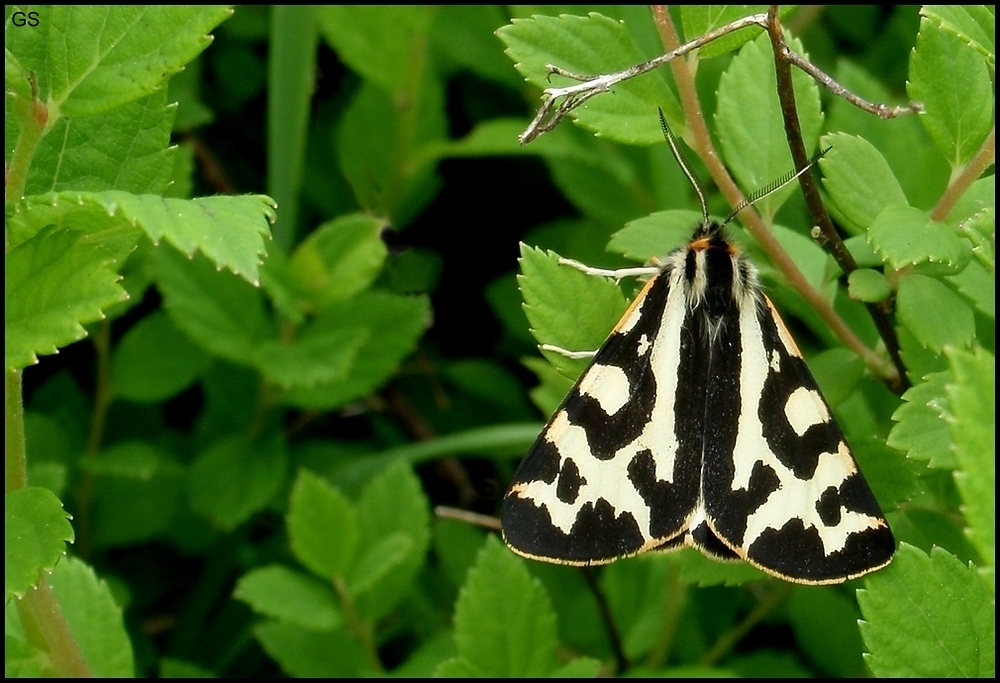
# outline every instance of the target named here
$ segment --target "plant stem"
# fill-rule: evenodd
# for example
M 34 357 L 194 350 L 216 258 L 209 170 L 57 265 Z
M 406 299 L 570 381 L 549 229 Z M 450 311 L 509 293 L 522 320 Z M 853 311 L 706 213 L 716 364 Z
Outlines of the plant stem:
M 675 561 L 670 561 L 668 569 L 665 596 L 661 622 L 659 631 L 645 662 L 646 666 L 653 671 L 662 668 L 670 655 L 683 609 L 687 592 L 687 587 L 680 579 L 680 564 Z
M 771 40 L 775 62 L 776 84 L 788 143 L 796 169 L 806 168 L 810 161 L 802 135 L 797 112 L 789 56 L 790 51 L 784 39 L 776 5 L 772 5 L 768 10 L 767 32 Z M 847 274 L 857 269 L 856 263 L 841 239 L 824 205 L 817 185 L 812 173 L 801 173 L 798 179 L 814 224 L 819 227 L 826 245 L 843 272 Z M 905 367 L 899 354 L 898 340 L 887 311 L 876 303 L 868 303 L 867 308 L 885 344 L 894 366 L 892 371 L 884 367 L 881 358 L 857 340 L 857 344 L 865 350 L 860 354 L 871 368 L 885 378 L 898 393 L 908 386 Z M 827 306 L 836 318 L 829 318 L 835 332 L 842 328 L 844 332 L 849 332 L 852 342 L 857 339 L 831 307 Z M 849 339 L 838 331 L 838 335 L 846 343 Z M 824 310 L 816 309 L 827 319 Z M 849 344 L 850 349 L 858 350 L 854 345 Z
M 603 622 L 605 626 L 616 662 L 617 672 L 622 673 L 628 669 L 629 663 L 624 652 L 620 635 L 614 620 L 610 607 L 604 594 L 597 582 L 593 567 L 583 566 L 580 569 L 587 584 L 597 603 Z
M 747 616 L 742 622 L 719 638 L 713 647 L 700 658 L 698 664 L 705 666 L 711 666 L 718 662 L 730 649 L 786 597 L 791 590 L 791 584 L 780 582 Z
M 22 370 L 8 370 L 6 374 L 5 391 L 5 490 L 8 493 L 27 487 L 26 452 L 21 380 L 22 376 Z
M 930 214 L 931 219 L 935 221 L 941 221 L 945 220 L 957 201 L 965 192 L 995 160 L 995 125 L 978 152 L 960 174 L 951 181 L 940 199 Z
M 94 677 L 94 673 L 84 658 L 72 632 L 52 591 L 45 578 L 41 577 L 37 585 L 30 590 L 23 598 L 17 601 L 18 613 L 30 642 L 35 647 L 48 653 L 51 665 L 57 674 L 69 677 Z
M 748 230 L 792 286 L 826 322 L 837 337 L 850 349 L 863 358 L 866 364 L 881 375 L 886 373 L 881 357 L 862 342 L 822 295 L 811 285 L 765 225 L 757 212 L 750 207 L 740 214 Z M 700 104 L 690 68 L 684 60 L 674 60 L 670 62 L 677 85 L 682 107 L 691 132 L 693 148 L 702 160 L 717 186 L 732 207 L 738 206 L 745 198 L 725 167 L 712 142 Z M 671 18 L 665 6 L 653 6 L 654 20 L 666 49 L 673 51 L 679 39 Z
M 385 670 L 379 657 L 371 624 L 363 619 L 358 612 L 352 596 L 343 577 L 335 577 L 333 584 L 340 599 L 347 627 L 358 639 L 369 660 L 369 664 L 373 667 L 373 671 L 377 674 L 384 674 Z

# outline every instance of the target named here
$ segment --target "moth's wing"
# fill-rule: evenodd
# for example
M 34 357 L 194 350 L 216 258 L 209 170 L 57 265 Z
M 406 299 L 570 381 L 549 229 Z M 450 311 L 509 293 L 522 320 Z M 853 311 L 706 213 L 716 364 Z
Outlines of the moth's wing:
M 730 454 L 708 448 L 703 485 L 705 515 L 716 535 L 753 565 L 784 579 L 806 583 L 834 583 L 865 574 L 889 563 L 896 545 L 880 507 L 862 475 L 831 412 L 785 326 L 770 301 L 761 295 L 759 302 L 748 297 L 740 304 L 738 386 L 735 397 L 716 395 L 709 404 L 709 415 L 738 408 L 734 441 Z
M 679 443 L 678 434 L 696 430 L 677 421 L 686 408 L 675 403 L 678 386 L 678 358 L 683 354 L 681 333 L 686 313 L 681 275 L 668 268 L 648 282 L 528 452 L 517 471 L 503 505 L 502 525 L 505 542 L 516 552 L 531 558 L 567 564 L 598 564 L 665 545 L 684 532 L 696 506 L 699 469 L 694 457 L 701 444 Z

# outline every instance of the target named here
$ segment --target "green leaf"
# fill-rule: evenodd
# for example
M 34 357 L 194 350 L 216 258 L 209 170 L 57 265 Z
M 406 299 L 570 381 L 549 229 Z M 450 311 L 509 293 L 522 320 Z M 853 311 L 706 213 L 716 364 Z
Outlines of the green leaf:
M 521 87 L 521 80 L 504 54 L 502 47 L 494 35 L 494 31 L 508 21 L 508 14 L 505 8 L 495 5 L 440 5 L 431 28 L 431 37 L 435 52 L 445 55 L 460 68 L 469 70 L 480 77 L 514 89 Z
M 289 261 L 290 275 L 300 291 L 307 296 L 313 310 L 318 310 L 335 301 L 348 298 L 367 288 L 379 273 L 387 255 L 387 249 L 379 234 L 385 225 L 381 221 L 359 213 L 323 223 L 296 248 Z
M 991 68 L 995 68 L 995 16 L 988 6 L 980 5 L 960 6 L 934 5 L 921 7 L 921 15 L 938 23 L 943 31 L 950 33 L 977 52 L 986 57 Z
M 361 643 L 342 629 L 327 631 L 314 631 L 286 622 L 266 621 L 252 627 L 254 635 L 268 655 L 278 663 L 282 670 L 292 676 L 308 678 L 331 678 L 372 676 L 382 672 L 373 671 Z
M 413 72 L 426 57 L 419 53 L 426 50 L 427 37 L 436 9 L 429 6 L 331 6 L 316 8 L 316 16 L 322 34 L 344 62 L 360 75 L 394 94 L 412 86 L 408 81 Z
M 718 105 L 715 116 L 721 150 L 727 166 L 747 193 L 766 186 L 794 168 L 786 137 L 775 81 L 773 52 L 768 36 L 762 35 L 743 47 L 720 78 L 718 89 Z M 798 69 L 794 69 L 792 80 L 803 140 L 808 151 L 814 150 L 823 121 L 818 88 L 814 80 Z M 757 202 L 755 206 L 768 223 L 780 207 L 797 189 L 797 184 L 791 183 L 782 189 Z M 800 54 L 805 52 L 799 40 L 793 39 L 788 42 L 791 49 Z
M 893 172 L 895 178 L 907 197 L 917 209 L 931 210 L 946 189 L 951 169 L 916 116 L 900 116 L 887 120 L 870 114 L 843 98 L 832 98 L 826 110 L 828 115 L 826 130 L 859 136 L 876 147 Z M 832 76 L 844 87 L 870 102 L 896 104 L 905 107 L 909 102 L 900 101 L 900 93 L 884 86 L 882 77 L 851 60 L 840 59 Z M 907 49 L 902 46 L 893 49 Z
M 968 248 L 952 229 L 945 225 L 931 220 L 925 212 L 910 207 L 898 206 L 887 206 L 875 219 L 868 228 L 867 239 L 878 255 L 896 271 L 912 265 L 930 264 L 935 265 L 951 274 L 968 263 Z
M 284 402 L 306 408 L 319 408 L 330 409 L 341 406 L 378 388 L 394 373 L 405 356 L 413 350 L 431 318 L 429 302 L 425 296 L 402 296 L 379 291 L 366 291 L 351 299 L 333 304 L 321 313 L 310 328 L 310 334 L 322 335 L 341 328 L 366 330 L 367 337 L 356 353 L 354 360 L 345 376 L 338 381 L 322 383 L 310 388 L 294 388 L 283 396 Z
M 368 214 L 387 217 L 398 228 L 409 224 L 434 197 L 441 182 L 435 172 L 436 152 L 442 149 L 441 143 L 447 139 L 444 94 L 441 83 L 427 78 L 412 96 L 417 101 L 403 108 L 384 90 L 366 82 L 358 89 L 344 114 L 338 133 L 338 156 L 340 169 L 353 189 L 357 202 Z
M 232 13 L 231 8 L 188 6 L 112 6 L 102 7 L 65 5 L 46 8 L 38 27 L 29 30 L 9 32 L 5 47 L 20 58 L 22 65 L 36 73 L 42 98 L 48 102 L 50 110 L 69 117 L 79 117 L 96 115 L 151 93 L 163 87 L 170 75 L 179 71 L 211 43 L 210 31 Z
M 979 346 L 972 350 L 949 349 L 948 354 L 954 381 L 947 386 L 948 404 L 948 422 L 954 446 L 954 453 L 958 468 L 954 473 L 955 481 L 963 502 L 962 511 L 967 523 L 967 534 L 990 570 L 995 566 L 995 361 L 993 355 Z
M 298 560 L 319 577 L 328 581 L 338 577 L 344 577 L 355 558 L 360 532 L 354 507 L 348 499 L 325 480 L 307 470 L 301 470 L 291 491 L 287 521 L 291 547 Z
M 408 593 L 424 561 L 430 541 L 430 507 L 419 480 L 405 461 L 399 460 L 382 471 L 367 484 L 357 504 L 358 527 L 366 548 L 360 555 L 350 574 L 359 593 L 357 600 L 359 611 L 374 620 L 386 615 Z M 362 577 L 363 573 L 371 573 L 370 577 Z
M 870 487 L 884 510 L 889 510 L 912 499 L 919 489 L 914 469 L 901 452 L 888 446 L 882 438 L 870 437 L 854 438 L 850 444 L 855 458 Z
M 615 72 L 645 61 L 646 57 L 642 54 L 624 24 L 593 12 L 585 17 L 564 14 L 558 17 L 536 16 L 529 19 L 516 19 L 496 32 L 507 47 L 507 53 L 526 80 L 540 89 L 573 85 L 576 81 L 548 73 L 547 65 L 552 64 L 576 74 L 591 76 Z M 610 91 L 591 98 L 585 106 L 575 109 L 571 115 L 583 127 L 597 134 L 626 144 L 645 145 L 662 143 L 662 134 L 655 114 L 657 106 L 663 107 L 673 121 L 679 118 L 679 104 L 657 70 L 615 85 Z
M 720 585 L 729 586 L 738 585 L 767 578 L 765 574 L 758 569 L 744 562 L 722 562 L 710 559 L 700 552 L 691 548 L 684 548 L 676 551 L 673 555 L 680 564 L 680 577 L 681 581 L 702 587 Z
M 891 296 L 892 292 L 891 284 L 882 273 L 876 270 L 867 268 L 861 268 L 850 273 L 848 277 L 848 293 L 851 298 L 858 301 L 874 303 L 886 300 Z
M 210 356 L 181 333 L 168 316 L 161 312 L 155 312 L 141 320 L 128 330 L 113 352 L 111 367 L 113 389 L 118 396 L 132 401 L 153 403 L 165 400 L 181 392 L 193 383 L 208 367 Z
M 413 542 L 410 536 L 401 532 L 396 532 L 384 537 L 369 545 L 358 559 L 351 571 L 347 584 L 349 592 L 353 595 L 357 596 L 369 591 L 388 575 L 404 563 L 413 548 Z
M 301 387 L 307 388 L 339 380 L 346 376 L 357 355 L 358 350 L 367 342 L 370 332 L 365 328 L 342 329 L 331 329 L 321 324 L 311 324 L 296 338 L 288 342 L 273 340 L 264 340 L 257 345 L 252 356 L 252 362 L 267 379 L 284 388 Z
M 893 533 L 899 538 L 905 538 L 909 544 L 913 545 L 928 553 L 935 547 L 941 548 L 956 556 L 964 563 L 983 563 L 981 559 L 965 534 L 964 521 L 950 510 L 930 509 L 912 503 L 902 507 L 890 516 Z
M 275 218 L 273 199 L 262 195 L 218 196 L 189 200 L 150 195 L 139 195 L 114 190 L 99 192 L 54 192 L 25 198 L 16 204 L 9 220 L 12 244 L 28 238 L 41 226 L 52 224 L 76 228 L 92 235 L 91 240 L 102 242 L 121 261 L 134 246 L 135 238 L 128 242 L 124 253 L 108 244 L 109 240 L 121 240 L 121 233 L 130 234 L 137 226 L 155 243 L 165 240 L 189 257 L 199 250 L 220 269 L 225 268 L 256 285 L 259 279 L 259 268 L 265 249 L 265 239 L 270 237 L 268 222 Z
M 521 559 L 516 557 L 491 535 L 484 545 L 459 595 L 455 610 L 455 637 L 460 657 L 482 677 L 540 677 L 552 673 L 556 667 L 555 651 L 557 646 L 556 617 L 544 588 L 532 578 Z
M 863 643 L 857 627 L 859 612 L 853 601 L 846 598 L 840 590 L 830 587 L 799 587 L 795 588 L 788 602 L 788 612 L 797 643 L 821 668 L 825 675 L 840 677 L 857 677 L 865 674 L 862 653 Z
M 684 5 L 679 7 L 680 11 L 685 41 L 691 40 L 744 17 L 767 11 L 767 6 L 711 5 Z M 698 54 L 699 59 L 706 59 L 733 51 L 755 38 L 763 28 L 756 26 L 752 26 L 723 36 L 699 49 Z M 780 14 L 787 14 L 793 7 L 783 6 Z
M 80 651 L 95 676 L 107 678 L 118 677 L 134 677 L 135 667 L 131 643 L 123 621 L 122 609 L 117 605 L 107 584 L 96 576 L 93 569 L 80 560 L 68 556 L 55 567 L 48 580 Z
M 13 596 L 21 597 L 38 582 L 42 572 L 49 572 L 66 553 L 65 542 L 74 542 L 74 531 L 68 520 L 70 517 L 63 508 L 60 500 L 48 488 L 30 487 L 9 492 L 5 497 L 5 602 L 9 602 Z
M 441 662 L 435 669 L 433 675 L 436 678 L 479 678 L 484 677 L 484 674 L 472 664 L 463 658 L 455 657 Z
M 38 195 L 48 192 L 117 190 L 135 193 L 164 194 L 172 182 L 178 148 L 170 147 L 170 136 L 174 120 L 175 107 L 168 103 L 166 88 L 153 94 L 120 106 L 99 116 L 79 118 L 60 118 L 39 143 L 32 160 L 25 189 L 25 196 Z
M 974 316 L 971 308 L 957 295 L 939 280 L 921 275 L 911 274 L 901 280 L 897 295 L 897 315 L 900 322 L 907 327 L 925 348 L 939 352 L 948 344 L 960 346 L 968 345 L 975 336 Z
M 224 530 L 231 530 L 265 507 L 282 486 L 288 454 L 281 436 L 274 435 L 252 442 L 238 435 L 221 438 L 198 455 L 191 466 L 189 488 L 192 508 L 207 517 Z
M 522 273 L 517 279 L 524 299 L 524 309 L 536 338 L 541 344 L 552 344 L 570 351 L 597 350 L 626 310 L 628 305 L 619 287 L 609 279 L 589 276 L 574 268 L 559 264 L 559 255 L 522 245 L 520 262 Z M 543 351 L 544 355 L 567 377 L 575 379 L 590 362 L 585 359 L 571 359 L 555 352 Z
M 163 295 L 165 307 L 175 325 L 186 333 L 193 341 L 214 354 L 243 365 L 254 365 L 257 347 L 268 335 L 269 327 L 260 292 L 248 283 L 218 270 L 205 258 L 199 257 L 189 260 L 170 249 L 158 249 L 154 261 L 158 287 Z
M 96 547 L 120 546 L 148 541 L 168 532 L 184 500 L 185 470 L 147 441 L 129 440 L 116 443 L 81 464 L 84 470 L 94 475 L 94 482 L 89 523 L 91 542 Z
M 605 593 L 614 621 L 618 626 L 624 652 L 628 659 L 634 661 L 646 656 L 654 645 L 663 625 L 664 613 L 670 606 L 669 592 L 677 586 L 671 557 L 649 554 L 643 556 L 613 563 L 603 570 L 600 577 L 600 585 Z
M 835 407 L 849 398 L 852 393 L 856 390 L 865 370 L 863 361 L 854 353 L 844 348 L 830 348 L 810 357 L 808 361 L 808 367 L 821 390 L 822 395 L 831 406 Z
M 574 154 L 549 153 L 544 147 L 539 149 L 551 171 L 553 179 L 561 191 L 584 215 L 604 224 L 616 226 L 656 208 L 650 201 L 651 189 L 643 185 L 640 174 L 639 151 L 625 150 L 612 143 L 595 137 L 585 131 L 567 126 L 559 134 L 577 147 Z M 554 137 L 552 132 L 546 138 Z
M 996 286 L 994 274 L 988 267 L 978 260 L 973 260 L 968 263 L 964 269 L 955 275 L 946 278 L 976 309 L 990 319 L 995 321 L 995 300 Z
M 572 678 L 576 679 L 587 678 L 595 678 L 599 676 L 601 672 L 602 662 L 596 659 L 589 657 L 578 657 L 561 666 L 549 676 L 555 678 Z
M 281 565 L 273 564 L 248 571 L 239 579 L 233 593 L 234 597 L 250 605 L 257 613 L 313 631 L 330 631 L 339 627 L 344 621 L 338 603 L 330 586 L 310 576 Z
M 823 174 L 823 183 L 837 210 L 849 224 L 852 233 L 857 234 L 864 232 L 885 208 L 891 206 L 909 206 L 908 201 L 900 185 L 882 154 L 869 142 L 859 137 L 838 133 L 823 135 L 820 147 L 832 149 L 818 162 Z
M 132 644 L 126 631 L 121 609 L 116 603 L 107 584 L 96 576 L 93 569 L 74 557 L 66 557 L 55 569 L 49 577 L 49 584 L 83 657 L 95 675 L 104 678 L 116 678 L 131 677 L 135 675 L 135 664 L 132 653 Z
M 995 612 L 993 596 L 974 568 L 966 565 L 942 549 L 933 548 L 929 557 L 913 546 L 902 543 L 890 567 L 865 578 L 865 589 L 858 591 L 857 598 L 865 619 L 860 624 L 862 636 L 869 653 L 864 656 L 868 667 L 876 676 L 897 677 L 993 677 L 995 650 Z
M 911 99 L 921 102 L 925 108 L 920 118 L 939 149 L 956 170 L 964 167 L 978 151 L 993 125 L 994 96 L 990 69 L 979 55 L 954 34 L 943 30 L 935 20 L 923 18 L 911 58 L 907 91 Z
M 113 263 L 112 257 L 103 249 L 89 242 L 83 233 L 49 226 L 43 229 L 31 238 L 8 251 L 5 258 L 5 362 L 8 370 L 19 369 L 37 362 L 37 354 L 53 354 L 61 347 L 87 336 L 83 324 L 104 318 L 103 310 L 128 297 L 118 282 L 120 276 L 108 267 Z
M 924 381 L 911 387 L 902 396 L 904 403 L 893 413 L 892 418 L 896 423 L 890 432 L 887 442 L 889 446 L 905 452 L 907 457 L 927 462 L 929 468 L 953 469 L 956 465 L 952 450 L 952 440 L 947 423 L 942 416 L 946 400 L 946 385 L 951 377 L 950 373 L 934 373 L 925 377 Z
M 655 257 L 662 257 L 690 240 L 696 226 L 701 222 L 702 218 L 699 212 L 688 210 L 668 210 L 657 212 L 629 222 L 620 230 L 614 234 L 608 246 L 608 250 L 622 254 L 631 260 L 644 263 Z

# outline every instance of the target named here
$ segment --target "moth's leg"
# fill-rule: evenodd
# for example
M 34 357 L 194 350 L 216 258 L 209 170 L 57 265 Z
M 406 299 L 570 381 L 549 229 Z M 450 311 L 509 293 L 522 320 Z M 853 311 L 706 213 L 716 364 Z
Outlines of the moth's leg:
M 597 350 L 581 351 L 570 351 L 558 346 L 549 344 L 542 344 L 538 347 L 544 351 L 551 351 L 572 359 L 577 359 L 592 358 L 596 356 Z
M 618 269 L 616 270 L 596 268 L 591 267 L 571 259 L 560 257 L 558 263 L 564 265 L 572 267 L 588 275 L 609 277 L 619 281 L 624 278 L 629 277 L 652 276 L 660 272 L 661 268 L 654 266 L 648 266 Z

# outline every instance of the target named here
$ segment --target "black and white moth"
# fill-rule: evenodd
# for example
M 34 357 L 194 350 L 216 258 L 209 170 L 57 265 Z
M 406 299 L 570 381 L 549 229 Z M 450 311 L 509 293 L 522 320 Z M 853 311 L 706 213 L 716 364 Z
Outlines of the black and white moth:
M 502 509 L 503 539 L 514 552 L 529 558 L 570 565 L 597 565 L 642 552 L 693 546 L 714 559 L 743 560 L 780 579 L 809 584 L 839 583 L 888 565 L 896 544 L 882 512 L 797 347 L 773 305 L 761 291 L 755 267 L 723 235 L 723 223 L 709 220 L 703 201 L 703 219 L 689 243 L 664 258 L 528 452 L 516 472 Z M 666 124 L 664 131 L 680 163 L 684 166 Z

